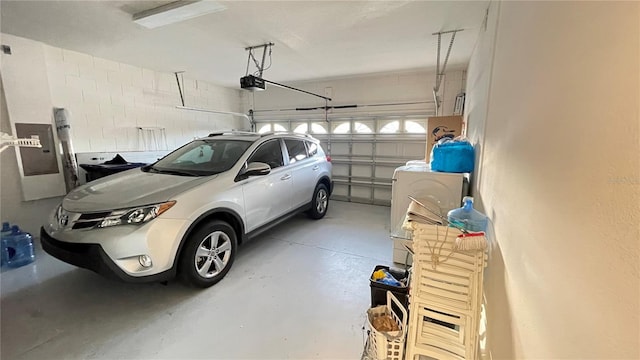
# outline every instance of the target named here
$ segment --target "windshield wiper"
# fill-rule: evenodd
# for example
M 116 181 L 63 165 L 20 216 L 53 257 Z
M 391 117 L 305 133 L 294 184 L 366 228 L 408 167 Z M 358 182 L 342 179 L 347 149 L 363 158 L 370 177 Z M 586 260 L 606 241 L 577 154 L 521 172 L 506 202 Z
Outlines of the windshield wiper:
M 152 166 L 149 166 L 145 169 L 151 171 L 155 173 L 169 174 L 173 175 L 186 176 L 190 176 L 197 177 L 202 175 L 196 173 L 182 170 L 168 169 L 159 169 Z

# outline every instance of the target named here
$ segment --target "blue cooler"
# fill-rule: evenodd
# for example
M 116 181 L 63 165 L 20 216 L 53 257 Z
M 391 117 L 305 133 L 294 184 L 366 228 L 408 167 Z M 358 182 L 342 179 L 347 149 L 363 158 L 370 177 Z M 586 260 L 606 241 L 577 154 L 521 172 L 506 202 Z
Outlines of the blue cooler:
M 448 140 L 446 141 L 440 141 L 434 145 L 432 151 L 431 170 L 440 172 L 461 173 L 468 173 L 473 172 L 475 160 L 475 154 L 473 146 L 466 140 L 459 141 L 453 140 Z

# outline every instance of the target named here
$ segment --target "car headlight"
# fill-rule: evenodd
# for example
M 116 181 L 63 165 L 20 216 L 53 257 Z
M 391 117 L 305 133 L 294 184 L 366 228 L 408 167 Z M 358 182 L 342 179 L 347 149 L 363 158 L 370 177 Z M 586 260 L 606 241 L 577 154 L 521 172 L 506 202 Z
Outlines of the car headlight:
M 112 211 L 109 215 L 106 216 L 98 226 L 100 228 L 122 225 L 132 224 L 137 225 L 145 223 L 157 217 L 175 205 L 176 201 L 170 201 L 168 202 L 146 206 Z

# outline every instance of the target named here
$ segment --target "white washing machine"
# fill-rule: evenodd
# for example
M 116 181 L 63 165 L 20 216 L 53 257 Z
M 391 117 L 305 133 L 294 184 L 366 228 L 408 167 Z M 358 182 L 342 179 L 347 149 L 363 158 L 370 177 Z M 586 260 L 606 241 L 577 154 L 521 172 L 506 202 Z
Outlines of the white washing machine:
M 410 202 L 408 195 L 422 200 L 427 200 L 441 208 L 441 213 L 445 218 L 448 211 L 461 206 L 462 198 L 467 195 L 469 173 L 448 173 L 431 171 L 427 163 L 413 163 L 409 165 L 398 167 L 394 172 L 392 183 L 391 217 L 390 221 L 391 235 L 393 242 L 393 261 L 400 264 L 411 263 L 405 245 L 410 243 L 410 239 L 406 236 L 406 232 L 401 230 L 401 226 Z

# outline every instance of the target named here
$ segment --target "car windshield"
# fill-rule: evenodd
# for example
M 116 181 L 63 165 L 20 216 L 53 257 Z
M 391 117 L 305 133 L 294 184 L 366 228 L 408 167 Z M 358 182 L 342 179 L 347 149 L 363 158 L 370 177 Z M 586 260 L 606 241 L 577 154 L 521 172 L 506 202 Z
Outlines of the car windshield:
M 228 170 L 235 165 L 238 160 L 251 144 L 251 141 L 235 140 L 209 139 L 197 140 L 187 144 L 167 155 L 155 163 L 142 169 L 143 171 L 148 172 L 164 173 L 185 176 L 207 176 L 217 174 Z

